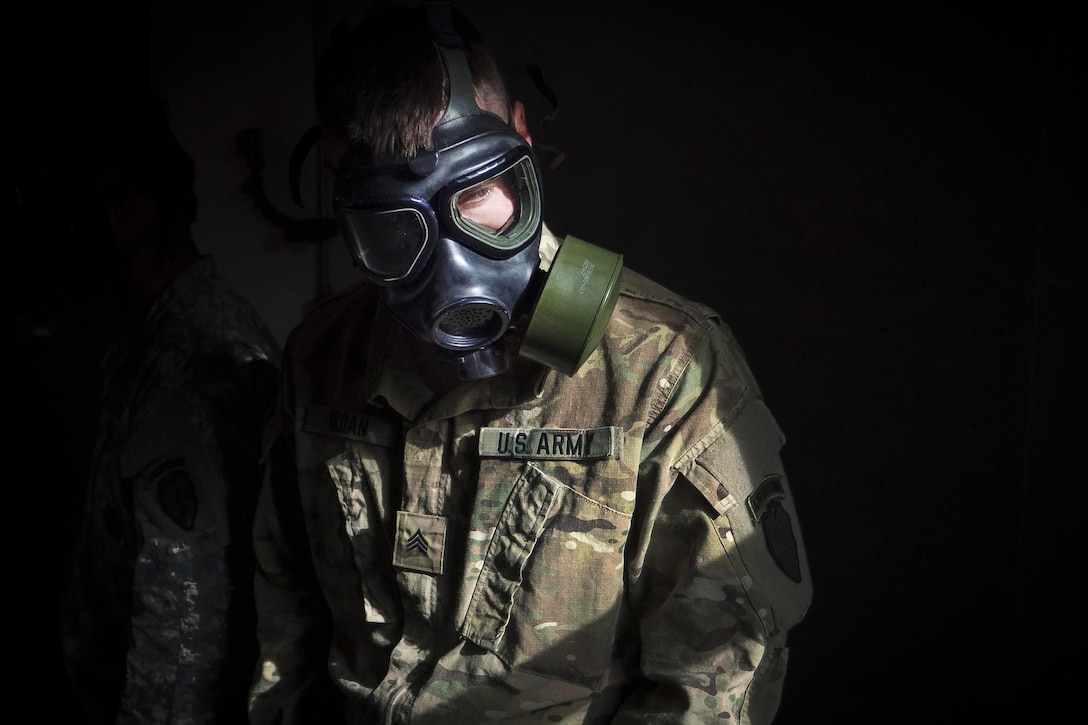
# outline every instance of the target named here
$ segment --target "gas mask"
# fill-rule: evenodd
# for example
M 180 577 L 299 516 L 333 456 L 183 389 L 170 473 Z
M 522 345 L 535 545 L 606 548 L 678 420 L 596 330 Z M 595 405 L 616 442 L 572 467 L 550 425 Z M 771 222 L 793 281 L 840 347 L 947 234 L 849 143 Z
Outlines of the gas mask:
M 534 149 L 510 124 L 476 106 L 470 71 L 447 11 L 430 15 L 451 91 L 449 105 L 433 131 L 434 148 L 410 159 L 343 167 L 336 177 L 334 206 L 341 234 L 358 269 L 382 288 L 381 300 L 399 322 L 421 340 L 435 346 L 437 357 L 456 366 L 461 380 L 484 379 L 509 369 L 508 348 L 503 339 L 518 320 L 529 316 L 517 354 L 572 376 L 597 345 L 615 306 L 622 257 L 571 237 L 564 242 L 547 272 L 540 268 L 542 179 Z

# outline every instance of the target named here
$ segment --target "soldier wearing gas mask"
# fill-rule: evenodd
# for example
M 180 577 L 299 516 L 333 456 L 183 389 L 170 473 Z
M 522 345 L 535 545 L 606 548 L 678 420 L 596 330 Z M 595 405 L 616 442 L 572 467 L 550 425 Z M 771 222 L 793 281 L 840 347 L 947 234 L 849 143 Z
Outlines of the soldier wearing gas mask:
M 251 723 L 458 723 L 508 719 L 515 722 L 772 721 L 779 701 L 787 660 L 786 635 L 808 608 L 812 585 L 793 500 L 779 454 L 783 439 L 731 334 L 715 313 L 623 268 L 620 255 L 570 236 L 556 239 L 543 223 L 541 175 L 521 104 L 511 100 L 475 29 L 445 2 L 414 10 L 378 5 L 351 30 L 337 30 L 316 71 L 317 108 L 335 168 L 335 209 L 346 248 L 365 281 L 315 307 L 288 338 L 281 399 L 266 431 L 266 474 L 255 527 L 260 663 L 251 694 Z
M 458 36 L 451 30 L 446 37 L 451 46 L 437 45 L 450 89 L 450 101 L 432 132 L 431 144 L 412 156 L 364 148 L 362 159 L 349 151 L 341 160 L 336 178 L 335 203 L 342 234 L 359 271 L 381 287 L 381 303 L 422 342 L 437 348 L 433 354 L 452 365 L 450 379 L 480 379 L 506 371 L 513 342 L 519 355 L 572 374 L 596 346 L 614 306 L 622 257 L 579 240 L 569 242 L 555 267 L 546 243 L 542 259 L 542 179 L 521 106 L 496 95 L 486 110 L 477 105 L 469 67 Z

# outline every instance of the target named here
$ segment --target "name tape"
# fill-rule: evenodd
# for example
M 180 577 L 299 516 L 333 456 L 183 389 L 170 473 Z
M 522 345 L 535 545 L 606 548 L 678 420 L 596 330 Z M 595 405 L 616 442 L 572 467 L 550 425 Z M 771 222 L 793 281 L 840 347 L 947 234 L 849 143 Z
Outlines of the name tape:
M 392 423 L 388 418 L 378 415 L 334 409 L 322 406 L 307 405 L 303 422 L 303 430 L 312 433 L 326 434 L 386 447 L 393 447 L 397 441 L 396 431 Z

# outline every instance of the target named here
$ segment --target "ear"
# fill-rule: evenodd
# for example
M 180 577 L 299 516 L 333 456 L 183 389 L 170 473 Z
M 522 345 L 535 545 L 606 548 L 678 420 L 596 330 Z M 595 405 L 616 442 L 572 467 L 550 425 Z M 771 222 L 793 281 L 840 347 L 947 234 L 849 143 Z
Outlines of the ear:
M 512 105 L 512 116 L 513 124 L 517 132 L 532 146 L 532 140 L 526 120 L 526 114 L 524 106 L 521 101 L 514 101 Z

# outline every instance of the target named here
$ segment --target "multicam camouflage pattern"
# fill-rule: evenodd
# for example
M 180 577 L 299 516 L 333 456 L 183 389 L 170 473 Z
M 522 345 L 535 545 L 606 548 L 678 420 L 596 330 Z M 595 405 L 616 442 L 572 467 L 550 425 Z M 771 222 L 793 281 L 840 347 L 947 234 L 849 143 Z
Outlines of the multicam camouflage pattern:
M 405 333 L 379 308 L 375 289 L 363 285 L 318 307 L 288 341 L 282 403 L 267 432 L 268 463 L 255 532 L 261 667 L 253 688 L 250 715 L 254 725 L 345 721 L 351 723 L 518 723 L 769 722 L 777 709 L 786 663 L 786 632 L 800 621 L 812 597 L 808 566 L 779 453 L 783 440 L 733 339 L 714 314 L 626 270 L 615 314 L 599 347 L 573 378 L 520 360 L 507 375 L 466 383 L 436 402 L 417 376 Z M 526 432 L 520 440 L 563 450 L 564 457 L 516 455 L 492 428 Z M 614 456 L 578 435 L 618 429 Z M 306 694 L 331 676 L 340 696 Z
M 206 256 L 177 280 L 155 302 L 143 324 L 113 350 L 105 363 L 106 376 L 99 433 L 69 593 L 60 611 L 66 665 L 90 723 L 171 723 L 175 725 L 244 722 L 247 690 L 256 653 L 253 641 L 251 519 L 260 477 L 260 423 L 274 401 L 279 361 L 278 344 L 248 303 L 237 296 Z

